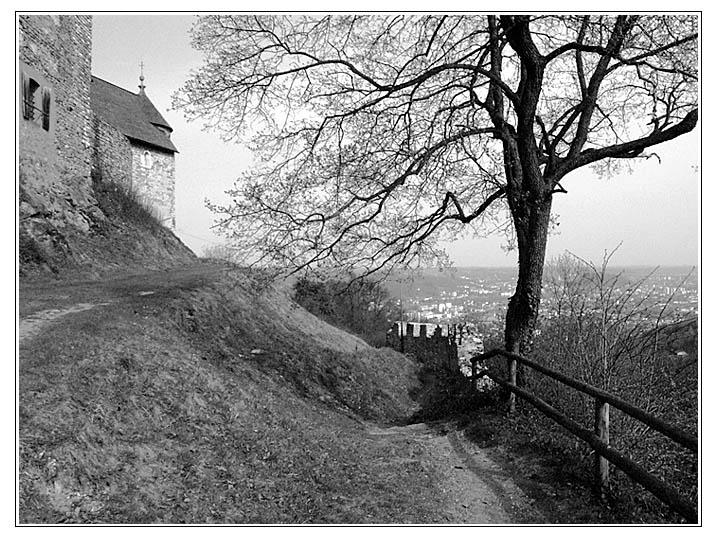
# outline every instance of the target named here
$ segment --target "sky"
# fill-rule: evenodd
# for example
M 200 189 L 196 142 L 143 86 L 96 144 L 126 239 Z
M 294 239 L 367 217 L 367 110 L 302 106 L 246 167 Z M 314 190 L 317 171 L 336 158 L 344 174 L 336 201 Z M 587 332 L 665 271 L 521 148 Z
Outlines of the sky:
M 555 195 L 553 206 L 559 225 L 548 241 L 548 259 L 567 251 L 598 263 L 605 252 L 622 245 L 611 261 L 615 265 L 696 265 L 698 261 L 700 209 L 700 132 L 696 131 L 652 149 L 661 157 L 635 162 L 632 173 L 624 173 L 609 179 L 597 177 L 589 170 L 580 170 L 565 178 L 562 184 L 569 193 Z M 202 56 L 191 47 L 189 32 L 195 16 L 164 15 L 95 15 L 93 30 L 93 74 L 132 91 L 137 91 L 140 61 L 144 63 L 146 93 L 174 129 L 172 138 L 180 153 L 176 156 L 176 234 L 199 255 L 206 246 L 223 243 L 223 239 L 212 232 L 213 216 L 203 201 L 222 202 L 228 199 L 225 194 L 248 163 L 250 155 L 242 146 L 222 142 L 217 134 L 203 130 L 200 122 L 187 123 L 181 112 L 171 110 L 171 96 L 202 62 Z M 514 266 L 517 260 L 517 252 L 505 252 L 505 238 L 491 237 L 484 239 L 464 239 L 445 246 L 456 266 Z

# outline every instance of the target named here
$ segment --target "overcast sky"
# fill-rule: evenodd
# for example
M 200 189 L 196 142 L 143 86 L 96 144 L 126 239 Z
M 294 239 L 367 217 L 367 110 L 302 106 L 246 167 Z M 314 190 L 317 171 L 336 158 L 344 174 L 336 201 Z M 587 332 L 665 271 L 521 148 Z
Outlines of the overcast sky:
M 608 179 L 597 178 L 588 170 L 575 173 L 562 181 L 569 194 L 556 195 L 553 208 L 559 219 L 558 232 L 549 238 L 548 257 L 568 250 L 584 258 L 599 261 L 604 250 L 611 250 L 622 241 L 622 246 L 613 259 L 615 265 L 696 265 L 698 260 L 698 241 L 700 174 L 695 169 L 700 163 L 700 135 L 696 131 L 654 149 L 662 158 L 638 162 L 633 172 Z M 132 91 L 137 91 L 140 61 L 144 61 L 146 92 L 174 129 L 172 137 L 178 149 L 176 175 L 176 209 L 177 235 L 199 255 L 207 245 L 223 241 L 210 230 L 214 217 L 204 205 L 205 197 L 217 203 L 226 199 L 224 192 L 230 187 L 248 161 L 248 155 L 240 146 L 223 143 L 214 133 L 201 131 L 201 123 L 187 123 L 181 113 L 169 110 L 172 93 L 182 85 L 191 69 L 201 65 L 202 56 L 191 48 L 189 34 L 194 17 L 185 15 L 125 16 L 96 15 L 94 19 L 93 54 L 93 74 Z M 496 237 L 482 240 L 462 240 L 448 246 L 448 251 L 456 265 L 512 266 L 518 257 L 501 249 L 505 239 Z

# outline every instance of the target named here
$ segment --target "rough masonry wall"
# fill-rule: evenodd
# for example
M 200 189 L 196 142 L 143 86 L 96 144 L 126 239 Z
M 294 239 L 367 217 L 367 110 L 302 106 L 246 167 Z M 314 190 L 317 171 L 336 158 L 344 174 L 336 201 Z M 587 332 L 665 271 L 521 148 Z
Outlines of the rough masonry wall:
M 90 183 L 92 114 L 90 105 L 91 49 L 92 23 L 91 16 L 25 15 L 18 17 L 20 68 L 39 74 L 41 84 L 47 84 L 52 92 L 51 107 L 52 129 L 48 134 L 39 124 L 19 118 L 20 212 L 21 231 L 36 236 L 48 225 L 63 227 L 68 225 L 87 231 L 95 213 Z
M 149 146 L 132 143 L 132 188 L 155 210 L 157 215 L 165 226 L 171 229 L 175 228 L 175 182 L 174 178 L 175 170 L 174 153 L 161 151 Z M 148 153 L 149 163 L 145 154 Z
M 132 164 L 132 151 L 131 146 L 126 136 L 113 126 L 94 115 L 93 121 L 94 129 L 92 163 L 92 175 L 104 182 L 111 182 L 131 188 Z
M 55 106 L 50 106 L 50 114 L 49 129 L 43 128 L 43 118 L 34 111 L 35 118 L 26 121 L 23 114 L 24 106 L 24 96 L 21 86 L 17 91 L 19 116 L 18 120 L 20 145 L 20 159 L 23 166 L 30 166 L 36 169 L 45 169 L 41 175 L 51 177 L 55 181 L 59 181 L 59 171 L 55 133 L 57 111 Z M 37 69 L 21 61 L 19 66 L 22 73 L 39 84 L 43 90 L 52 86 L 48 79 Z M 38 90 L 35 97 L 35 106 L 39 107 L 38 101 L 41 101 L 42 90 Z M 21 85 L 22 85 L 22 77 L 18 77 Z
M 56 112 L 55 125 L 56 146 L 62 167 L 62 174 L 77 181 L 89 180 L 91 157 L 90 141 L 92 115 L 90 103 L 92 16 L 26 15 L 19 17 L 20 37 L 19 50 L 20 60 L 38 70 L 49 82 L 52 88 L 54 108 Z
M 407 324 L 406 333 L 401 336 L 399 324 L 395 323 L 387 334 L 386 345 L 398 351 L 413 355 L 418 362 L 446 368 L 455 371 L 459 369 L 457 347 L 454 336 L 448 335 L 443 335 L 440 329 L 428 336 L 426 325 L 421 324 L 418 336 L 415 336 L 412 322 Z

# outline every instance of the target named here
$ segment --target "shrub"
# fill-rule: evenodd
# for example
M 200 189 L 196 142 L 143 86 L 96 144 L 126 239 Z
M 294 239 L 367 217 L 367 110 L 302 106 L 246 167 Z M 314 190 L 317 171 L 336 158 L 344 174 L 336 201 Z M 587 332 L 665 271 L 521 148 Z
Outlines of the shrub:
M 696 319 L 675 323 L 667 320 L 671 298 L 656 298 L 645 284 L 651 274 L 637 282 L 626 282 L 620 273 L 608 270 L 611 253 L 598 266 L 567 254 L 549 265 L 546 274 L 546 306 L 532 355 L 534 360 L 574 378 L 603 389 L 696 435 L 698 416 L 698 387 L 696 345 Z M 650 472 L 675 486 L 697 502 L 697 458 L 667 438 L 620 412 L 610 410 L 610 444 L 640 464 Z M 524 382 L 527 388 L 591 430 L 594 418 L 593 399 L 535 372 L 525 372 Z M 582 472 L 588 473 L 592 457 L 588 448 L 526 404 L 522 410 L 537 439 L 549 439 L 548 444 L 557 451 L 582 454 Z M 621 474 L 614 473 L 612 479 L 612 493 L 618 496 L 631 497 L 638 504 L 660 512 L 665 509 L 648 494 Z M 686 356 L 675 356 L 675 341 L 679 341 L 679 348 L 691 350 Z
M 99 207 L 107 217 L 116 217 L 126 222 L 131 222 L 147 229 L 163 228 L 161 215 L 137 193 L 127 186 L 113 182 L 102 180 L 101 176 L 93 173 L 93 191 Z
M 204 247 L 201 258 L 220 261 L 224 261 L 232 263 L 237 263 L 240 258 L 237 254 L 238 254 L 237 250 L 228 245 L 219 244 L 215 244 Z
M 312 280 L 307 277 L 300 278 L 294 285 L 294 300 L 311 313 L 327 322 L 358 335 L 374 347 L 381 347 L 385 345 L 386 333 L 392 321 L 399 318 L 398 308 L 387 290 L 380 282 L 363 279 L 356 279 L 351 275 L 343 279 Z
M 26 266 L 38 266 L 44 264 L 49 264 L 50 261 L 41 247 L 30 235 L 21 230 L 19 233 L 18 242 L 18 259 L 20 267 L 21 274 Z

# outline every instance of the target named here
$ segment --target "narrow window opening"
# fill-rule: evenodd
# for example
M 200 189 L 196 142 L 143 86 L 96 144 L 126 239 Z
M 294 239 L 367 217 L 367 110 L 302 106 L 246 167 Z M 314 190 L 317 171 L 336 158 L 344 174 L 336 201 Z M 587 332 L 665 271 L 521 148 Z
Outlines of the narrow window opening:
M 148 151 L 144 151 L 141 157 L 140 161 L 143 167 L 150 168 L 152 165 L 152 157 L 150 152 Z
M 51 130 L 50 129 L 50 119 L 51 97 L 51 91 L 47 88 L 42 88 L 42 128 L 47 131 Z
M 35 100 L 37 92 L 40 87 L 38 82 L 24 74 L 23 79 L 23 118 L 29 120 L 33 120 L 36 116 L 36 111 Z
M 23 99 L 22 106 L 22 112 L 24 120 L 34 121 L 40 124 L 44 130 L 49 131 L 50 125 L 51 101 L 52 103 L 51 90 L 48 88 L 41 88 L 39 83 L 34 79 L 22 72 L 22 95 Z

